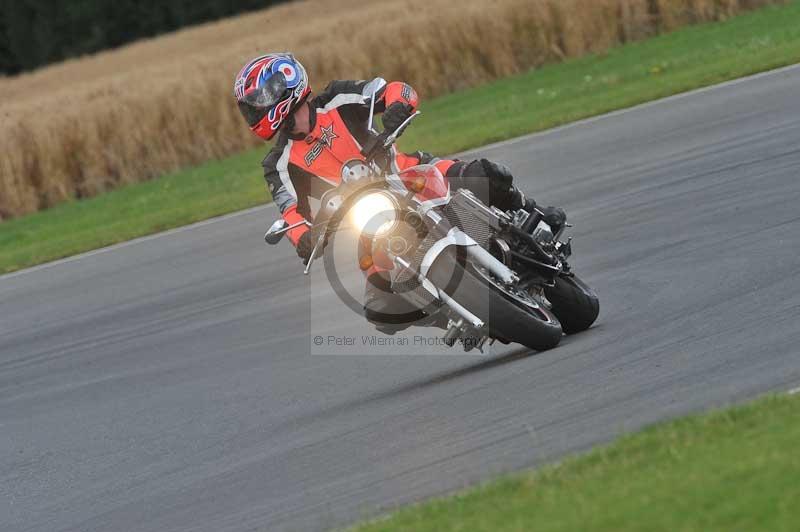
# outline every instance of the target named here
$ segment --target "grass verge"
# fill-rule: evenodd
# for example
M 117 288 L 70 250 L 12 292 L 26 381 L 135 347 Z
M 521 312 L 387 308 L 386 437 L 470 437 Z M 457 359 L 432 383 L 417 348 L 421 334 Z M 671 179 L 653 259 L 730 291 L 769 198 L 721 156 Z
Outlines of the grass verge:
M 800 61 L 800 0 L 785 6 L 766 8 L 721 22 L 687 28 L 649 40 L 616 48 L 601 56 L 587 56 L 426 102 L 422 109 L 424 114 L 401 140 L 402 149 L 420 149 L 445 154 L 544 129 L 594 115 Z M 162 177 L 150 182 L 128 186 L 91 199 L 64 203 L 52 209 L 0 224 L 0 274 L 267 202 L 259 162 L 265 150 L 257 150 Z
M 796 451 L 800 436 L 800 395 L 765 398 L 749 405 L 661 424 L 621 439 L 609 446 L 536 472 L 506 477 L 453 496 L 402 509 L 392 516 L 356 527 L 353 532 L 434 531 L 568 531 L 585 530 L 618 532 L 627 530 L 674 531 L 796 530 L 800 519 L 800 454 Z

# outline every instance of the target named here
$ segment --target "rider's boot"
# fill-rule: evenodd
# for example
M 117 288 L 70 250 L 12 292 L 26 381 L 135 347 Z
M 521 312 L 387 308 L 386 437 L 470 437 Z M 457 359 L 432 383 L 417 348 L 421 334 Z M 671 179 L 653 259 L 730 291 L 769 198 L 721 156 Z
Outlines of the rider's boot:
M 559 207 L 548 206 L 544 208 L 540 208 L 540 210 L 543 214 L 543 219 L 553 230 L 554 234 L 557 234 L 566 223 L 567 217 L 565 211 Z
M 512 209 L 522 209 L 530 213 L 537 209 L 542 212 L 544 221 L 552 227 L 555 234 L 565 225 L 567 218 L 566 213 L 562 208 L 550 206 L 546 207 L 538 207 L 536 202 L 531 198 L 526 198 L 523 192 L 512 185 L 509 195 Z
M 391 291 L 389 280 L 383 275 L 379 273 L 373 273 L 367 280 L 364 299 L 364 314 L 367 321 L 374 325 L 378 331 L 388 335 L 392 335 L 408 328 L 412 325 L 428 324 L 424 320 L 428 317 L 423 311 L 415 308 L 408 302 L 400 296 Z

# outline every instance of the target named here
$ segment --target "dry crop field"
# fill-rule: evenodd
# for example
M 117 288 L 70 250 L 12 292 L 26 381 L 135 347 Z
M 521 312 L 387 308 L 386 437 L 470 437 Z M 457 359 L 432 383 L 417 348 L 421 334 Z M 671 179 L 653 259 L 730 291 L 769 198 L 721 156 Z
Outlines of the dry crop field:
M 25 75 L 0 80 L 0 220 L 46 208 L 66 199 L 87 197 L 124 184 L 148 179 L 172 170 L 234 153 L 258 144 L 239 116 L 232 95 L 232 79 L 246 60 L 265 51 L 292 50 L 305 65 L 317 90 L 329 79 L 381 77 L 411 81 L 425 99 L 571 57 L 593 52 L 693 23 L 723 19 L 742 11 L 786 0 L 457 0 L 304 0 L 200 26 L 91 56 L 54 65 Z

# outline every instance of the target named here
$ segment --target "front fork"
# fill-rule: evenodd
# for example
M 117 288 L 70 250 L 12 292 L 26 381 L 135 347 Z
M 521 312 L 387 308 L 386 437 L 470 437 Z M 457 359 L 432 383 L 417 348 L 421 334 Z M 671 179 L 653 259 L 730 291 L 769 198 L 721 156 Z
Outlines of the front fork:
M 428 279 L 427 274 L 434 263 L 444 251 L 452 246 L 458 246 L 464 248 L 469 261 L 477 267 L 483 268 L 504 284 L 511 285 L 519 282 L 519 278 L 516 273 L 475 242 L 470 236 L 457 228 L 451 228 L 445 236 L 433 244 L 423 257 L 419 271 L 403 257 L 393 255 L 389 255 L 396 266 L 412 274 L 420 283 L 422 287 L 451 311 L 451 318 L 444 339 L 448 345 L 452 345 L 459 338 L 463 338 L 473 332 L 478 334 L 478 341 L 469 345 L 465 344 L 465 351 L 476 347 L 481 350 L 488 337 L 485 333 L 485 325 L 483 321 Z
M 393 256 L 395 265 L 412 273 L 426 290 L 450 310 L 448 323 L 448 327 L 443 337 L 445 344 L 451 347 L 461 338 L 466 352 L 476 347 L 482 354 L 484 345 L 489 338 L 484 331 L 485 325 L 483 321 L 447 294 L 444 290 L 440 289 L 423 274 L 413 269 L 413 266 L 401 257 Z M 474 342 L 468 342 L 472 332 L 477 334 Z

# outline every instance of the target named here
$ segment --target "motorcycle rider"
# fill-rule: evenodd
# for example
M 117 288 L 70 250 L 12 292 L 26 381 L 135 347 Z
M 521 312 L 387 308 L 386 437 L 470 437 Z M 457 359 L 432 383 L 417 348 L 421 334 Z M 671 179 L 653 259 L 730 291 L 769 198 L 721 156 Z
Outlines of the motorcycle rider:
M 411 86 L 399 81 L 387 82 L 381 78 L 358 81 L 332 80 L 320 94 L 312 95 L 306 70 L 290 53 L 271 53 L 254 58 L 244 66 L 235 79 L 234 92 L 240 111 L 253 132 L 266 141 L 278 135 L 275 144 L 262 163 L 268 187 L 286 222 L 291 225 L 311 218 L 308 197 L 319 198 L 324 191 L 339 184 L 342 180 L 364 174 L 367 170 L 361 150 L 370 137 L 368 124 L 371 101 L 374 93 L 374 113 L 381 113 L 385 131 L 393 131 L 415 112 L 418 104 L 417 94 Z M 388 163 L 393 173 L 420 164 L 433 164 L 448 178 L 453 189 L 468 188 L 485 203 L 505 210 L 523 208 L 530 211 L 537 205 L 513 185 L 513 178 L 507 166 L 484 159 L 468 161 L 442 159 L 425 152 L 401 153 L 392 146 Z M 392 333 L 407 327 L 411 323 L 390 323 L 399 298 L 391 293 L 388 279 L 373 267 L 368 271 L 364 307 L 366 319 L 384 332 Z M 316 242 L 307 226 L 301 225 L 286 233 L 304 264 L 308 261 Z M 545 211 L 548 221 L 557 228 L 567 220 L 562 209 L 548 207 Z

